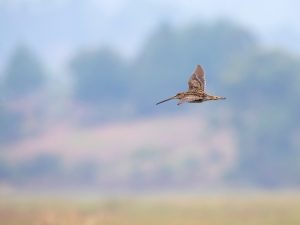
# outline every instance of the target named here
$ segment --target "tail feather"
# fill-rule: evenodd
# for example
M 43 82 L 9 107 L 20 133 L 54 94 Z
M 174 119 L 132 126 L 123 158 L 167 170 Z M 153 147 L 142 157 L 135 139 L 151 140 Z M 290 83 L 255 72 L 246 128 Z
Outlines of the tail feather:
M 174 95 L 173 97 L 163 100 L 155 104 L 157 105 L 165 102 L 176 98 L 175 97 Z

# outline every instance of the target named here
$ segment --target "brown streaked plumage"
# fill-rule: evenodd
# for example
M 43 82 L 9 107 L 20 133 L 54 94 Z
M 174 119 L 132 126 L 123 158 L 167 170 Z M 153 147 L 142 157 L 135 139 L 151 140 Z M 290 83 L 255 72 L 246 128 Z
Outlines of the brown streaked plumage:
M 176 104 L 179 105 L 186 102 L 191 103 L 199 103 L 210 100 L 216 100 L 225 99 L 225 97 L 215 96 L 205 93 L 205 81 L 204 72 L 201 66 L 197 65 L 191 77 L 188 82 L 188 84 L 189 88 L 187 92 L 182 92 L 172 97 L 159 102 L 156 105 L 160 104 L 167 101 L 174 99 L 179 99 L 179 102 Z

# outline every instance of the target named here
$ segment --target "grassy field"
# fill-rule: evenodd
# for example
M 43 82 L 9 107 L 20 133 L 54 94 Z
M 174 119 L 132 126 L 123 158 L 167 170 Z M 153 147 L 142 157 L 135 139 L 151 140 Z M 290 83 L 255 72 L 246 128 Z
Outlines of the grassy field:
M 206 225 L 295 225 L 300 224 L 300 194 L 282 194 L 275 193 L 273 194 L 230 195 L 188 196 L 159 196 L 110 198 L 86 199 L 82 200 L 74 198 L 45 197 L 41 198 L 33 197 L 15 197 L 11 198 L 5 197 L 1 197 L 0 202 L 0 224 L 3 225 L 197 225 L 201 224 Z

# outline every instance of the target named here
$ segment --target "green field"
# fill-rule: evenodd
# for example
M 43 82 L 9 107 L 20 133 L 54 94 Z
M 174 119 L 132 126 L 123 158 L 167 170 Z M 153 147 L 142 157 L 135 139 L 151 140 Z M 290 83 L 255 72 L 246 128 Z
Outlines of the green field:
M 0 225 L 107 225 L 295 225 L 300 224 L 300 194 L 292 194 L 274 193 L 272 194 L 252 194 L 244 195 L 240 194 L 199 196 L 180 196 L 176 195 L 168 196 L 162 196 L 132 197 L 85 199 L 51 197 L 9 197 L 2 197 L 0 200 Z

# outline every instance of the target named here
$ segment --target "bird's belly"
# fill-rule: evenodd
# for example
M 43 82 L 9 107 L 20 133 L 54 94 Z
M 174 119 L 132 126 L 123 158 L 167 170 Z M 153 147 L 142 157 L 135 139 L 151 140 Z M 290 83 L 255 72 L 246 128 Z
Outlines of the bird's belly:
M 201 100 L 196 100 L 189 102 L 192 103 L 202 103 L 203 101 L 203 99 L 199 99 Z

